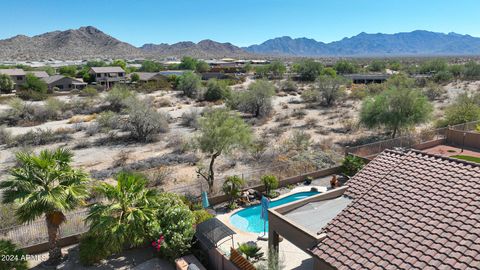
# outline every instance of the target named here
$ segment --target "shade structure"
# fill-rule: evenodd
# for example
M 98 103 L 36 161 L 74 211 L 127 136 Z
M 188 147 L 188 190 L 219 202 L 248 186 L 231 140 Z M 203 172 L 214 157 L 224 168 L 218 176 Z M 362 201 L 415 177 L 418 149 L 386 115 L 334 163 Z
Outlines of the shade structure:
M 195 234 L 196 238 L 204 244 L 207 248 L 211 248 L 218 247 L 218 243 L 221 241 L 224 242 L 227 240 L 232 240 L 232 246 L 233 244 L 233 235 L 236 233 L 216 218 L 212 218 L 201 223 L 197 225 Z

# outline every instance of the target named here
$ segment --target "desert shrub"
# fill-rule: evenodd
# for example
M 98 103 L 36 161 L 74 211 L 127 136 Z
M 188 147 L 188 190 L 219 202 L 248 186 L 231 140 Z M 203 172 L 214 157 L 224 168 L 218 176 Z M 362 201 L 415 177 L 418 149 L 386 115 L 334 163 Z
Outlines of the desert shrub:
M 287 143 L 289 146 L 289 148 L 298 151 L 302 151 L 306 150 L 312 145 L 311 136 L 311 135 L 302 130 L 295 130 L 290 136 Z
M 50 97 L 45 101 L 44 109 L 45 117 L 48 119 L 52 120 L 59 119 L 60 116 L 66 107 L 65 102 L 62 101 L 56 98 Z
M 42 80 L 30 73 L 29 72 L 26 76 L 26 80 L 25 85 L 24 84 L 18 92 L 17 90 L 17 95 L 21 98 L 27 100 L 43 100 L 48 97 L 47 96 L 48 87 L 46 83 Z
M 14 88 L 14 83 L 10 76 L 6 74 L 0 74 L 0 93 L 11 93 Z
M 189 139 L 184 136 L 181 136 L 175 135 L 170 137 L 167 146 L 173 148 L 173 153 L 177 153 L 182 154 L 195 150 L 197 146 L 196 145 L 195 140 L 193 140 Z
M 303 109 L 294 109 L 291 115 L 293 117 L 297 119 L 303 119 L 307 114 L 307 112 Z
M 109 105 L 109 109 L 115 112 L 119 112 L 120 111 L 124 108 L 126 107 L 126 101 L 131 98 L 134 97 L 134 93 L 130 89 L 125 86 L 119 85 L 115 85 L 108 93 L 105 98 L 105 100 Z
M 328 107 L 334 103 L 342 97 L 343 97 L 345 93 L 345 89 L 341 85 L 346 83 L 346 80 L 342 77 L 333 77 L 325 75 L 319 77 L 316 81 L 316 91 L 318 91 L 320 97 Z
M 167 79 L 156 79 L 158 80 L 154 80 L 142 83 L 137 84 L 135 88 L 136 90 L 137 91 L 147 93 L 151 93 L 155 91 L 162 90 L 169 90 L 173 87 L 172 86 L 171 82 Z
M 152 105 L 152 104 L 145 100 L 140 100 L 132 98 L 128 101 L 127 107 L 128 117 L 125 124 L 124 129 L 130 132 L 131 137 L 137 141 L 142 142 L 149 142 L 153 140 L 157 134 L 167 132 L 169 128 L 168 125 L 168 116 L 155 110 Z
M 2 221 L 0 224 L 0 230 L 8 228 L 19 225 L 21 225 L 21 223 L 14 214 L 13 216 L 12 214 L 17 208 L 15 204 L 6 204 L 0 203 L 0 220 Z
M 210 79 L 207 84 L 207 89 L 204 96 L 204 99 L 208 101 L 212 101 L 223 100 L 229 98 L 231 94 L 231 91 L 228 85 L 222 81 L 221 81 L 214 79 Z
M 112 166 L 115 167 L 124 167 L 127 163 L 127 162 L 130 158 L 130 151 L 126 150 L 121 150 L 114 158 L 114 160 Z
M 319 101 L 320 99 L 319 93 L 316 91 L 312 89 L 309 89 L 302 92 L 301 97 L 302 98 L 304 102 L 309 103 L 314 103 Z
M 89 114 L 98 113 L 105 109 L 98 105 L 99 104 L 97 100 L 89 98 L 77 98 L 72 100 L 69 104 L 70 109 L 72 114 Z
M 178 82 L 177 89 L 183 92 L 184 95 L 191 98 L 199 98 L 202 90 L 201 79 L 200 77 L 192 72 L 186 72 L 180 76 L 178 80 Z
M 358 99 L 360 100 L 365 98 L 368 94 L 368 92 L 367 87 L 363 86 L 360 87 L 356 86 L 350 90 L 349 98 L 354 99 Z
M 480 77 L 480 64 L 477 63 L 473 61 L 471 61 L 466 64 L 465 63 L 464 74 L 464 78 L 468 80 L 478 80 Z
M 172 105 L 172 101 L 171 103 L 170 99 L 166 98 L 161 98 L 157 100 L 155 100 L 155 106 L 160 107 L 171 107 Z
M 344 159 L 342 163 L 342 167 L 341 169 L 344 174 L 350 176 L 354 176 L 357 172 L 361 170 L 365 164 L 365 163 L 362 158 L 355 156 L 351 155 L 347 155 Z
M 431 101 L 437 100 L 442 98 L 447 92 L 442 86 L 431 82 L 427 84 L 425 90 L 424 88 L 424 93 L 427 98 Z
M 199 224 L 214 217 L 214 215 L 213 215 L 204 209 L 199 209 L 201 210 L 197 210 L 193 211 L 194 216 L 195 220 L 195 224 Z
M 6 127 L 2 126 L 0 126 L 0 145 L 5 144 L 10 144 L 12 141 L 12 136 L 11 132 L 6 129 Z
M 323 69 L 323 65 L 319 62 L 316 61 L 312 59 L 304 59 L 306 60 L 301 60 L 293 64 L 293 71 L 297 73 L 299 77 L 300 80 L 305 81 L 313 81 L 321 74 Z
M 108 246 L 98 237 L 93 235 L 87 234 L 81 238 L 79 245 L 79 259 L 81 264 L 85 266 L 90 266 L 95 264 L 106 258 L 112 254 L 112 251 L 109 251 L 106 247 Z
M 162 186 L 165 182 L 173 173 L 173 169 L 169 167 L 165 166 L 161 166 L 157 168 L 155 168 L 155 169 L 145 173 L 145 175 L 148 180 L 147 186 L 150 187 Z
M 297 90 L 297 86 L 294 81 L 288 80 L 281 85 L 281 90 L 287 92 L 296 92 Z
M 3 121 L 11 125 L 17 125 L 18 121 L 31 122 L 35 121 L 35 107 L 24 101 L 19 98 L 13 98 L 8 102 L 9 108 L 3 116 Z
M 98 96 L 98 90 L 93 87 L 87 86 L 79 92 L 80 97 L 81 96 L 88 97 L 93 97 Z
M 73 148 L 74 149 L 83 149 L 91 147 L 91 143 L 87 140 L 83 139 L 79 139 Z
M 259 137 L 261 138 L 257 138 L 253 141 L 248 149 L 251 156 L 255 161 L 260 161 L 263 156 L 268 149 L 269 144 L 269 140 L 268 139 L 264 137 Z
M 0 240 L 0 258 L 2 259 L 0 262 L 0 269 L 4 270 L 8 270 L 12 269 L 17 270 L 24 270 L 28 269 L 28 263 L 26 259 L 26 254 L 23 250 L 19 249 L 16 245 L 9 240 Z M 7 256 L 12 256 L 15 260 L 9 260 Z
M 452 104 L 448 106 L 445 112 L 445 118 L 438 121 L 436 126 L 441 126 L 454 125 L 472 121 L 480 120 L 480 105 L 476 103 L 475 97 L 465 93 L 462 94 L 460 94 Z
M 44 145 L 53 143 L 58 142 L 62 142 L 71 139 L 71 136 L 66 132 L 55 132 L 50 129 L 35 129 L 37 130 L 32 130 L 24 134 L 15 136 L 9 145 L 10 147 L 19 146 L 33 146 Z
M 367 94 L 371 95 L 375 95 L 380 93 L 386 90 L 387 89 L 386 84 L 382 83 L 378 84 L 376 83 L 372 83 L 366 86 L 367 92 Z
M 189 112 L 184 112 L 181 117 L 181 125 L 183 126 L 192 128 L 197 129 L 199 126 L 198 120 L 201 114 L 199 109 L 193 108 L 188 111 Z
M 438 83 L 445 83 L 449 82 L 453 80 L 453 76 L 450 72 L 445 70 L 446 71 L 440 71 L 433 76 L 433 80 Z
M 279 184 L 279 182 L 276 176 L 272 175 L 265 175 L 261 177 L 261 181 L 264 186 L 265 186 L 265 190 L 266 196 L 271 197 L 275 197 L 276 194 L 272 191 L 277 188 L 278 188 Z
M 275 89 L 274 85 L 267 81 L 259 80 L 249 85 L 249 89 L 246 91 L 232 96 L 232 101 L 227 104 L 229 106 L 234 109 L 238 109 L 240 111 L 251 114 L 255 117 L 260 118 L 264 117 L 270 114 L 272 110 L 272 105 L 271 98 L 275 93 Z
M 317 124 L 318 120 L 312 117 L 310 117 L 305 119 L 305 126 L 309 128 L 314 128 Z
M 121 121 L 120 117 L 117 113 L 110 111 L 105 111 L 97 115 L 96 120 L 97 123 L 99 127 L 102 132 L 107 132 L 113 129 L 117 129 L 120 128 L 120 121 Z

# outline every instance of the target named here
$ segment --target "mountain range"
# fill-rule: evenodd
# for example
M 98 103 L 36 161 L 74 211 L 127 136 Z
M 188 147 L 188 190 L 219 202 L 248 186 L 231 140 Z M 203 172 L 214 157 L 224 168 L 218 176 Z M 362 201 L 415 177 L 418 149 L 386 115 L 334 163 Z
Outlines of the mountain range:
M 373 34 L 361 33 L 355 36 L 330 43 L 326 43 L 307 38 L 292 38 L 287 36 L 271 39 L 259 44 L 241 48 L 229 43 L 221 43 L 210 40 L 203 40 L 197 43 L 188 41 L 171 44 L 146 44 L 140 47 L 136 47 L 128 43 L 119 40 L 91 26 L 75 29 L 49 32 L 31 37 L 19 35 L 0 41 L 0 60 L 27 60 L 64 59 L 121 58 L 131 59 L 138 58 L 157 58 L 191 56 L 199 58 L 221 58 L 225 57 L 248 58 L 253 58 L 261 56 L 320 57 L 363 56 L 430 56 L 453 55 L 480 55 L 480 38 L 452 33 L 446 34 L 419 30 L 405 33 L 387 34 Z
M 418 30 L 412 32 L 389 34 L 373 34 L 361 33 L 352 37 L 329 43 L 320 42 L 313 39 L 303 38 L 299 38 L 293 39 L 287 36 L 268 40 L 258 45 L 252 45 L 243 49 L 252 53 L 274 55 L 305 56 L 416 56 L 420 55 L 425 56 L 456 55 L 480 55 L 480 38 L 452 33 L 447 34 Z

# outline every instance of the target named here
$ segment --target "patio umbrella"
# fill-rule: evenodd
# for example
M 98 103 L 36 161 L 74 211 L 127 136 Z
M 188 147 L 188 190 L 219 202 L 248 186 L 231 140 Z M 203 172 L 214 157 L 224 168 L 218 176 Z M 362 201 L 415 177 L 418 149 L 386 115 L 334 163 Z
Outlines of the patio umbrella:
M 202 207 L 204 208 L 208 208 L 210 205 L 208 199 L 208 195 L 206 191 L 203 191 L 201 195 L 202 199 Z
M 268 210 L 270 201 L 267 197 L 263 196 L 262 195 L 261 202 L 261 219 L 265 220 L 264 221 L 264 236 L 266 233 L 266 223 L 268 219 Z

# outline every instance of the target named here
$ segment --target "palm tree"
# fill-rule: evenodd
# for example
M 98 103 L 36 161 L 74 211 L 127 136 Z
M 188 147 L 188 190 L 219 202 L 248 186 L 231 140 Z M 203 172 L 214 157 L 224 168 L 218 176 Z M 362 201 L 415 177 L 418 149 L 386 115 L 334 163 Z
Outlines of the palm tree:
M 125 246 L 131 247 L 138 246 L 144 243 L 154 233 L 150 229 L 155 228 L 158 223 L 156 216 L 156 210 L 158 203 L 158 193 L 154 190 L 146 189 L 147 180 L 143 175 L 139 174 L 122 172 L 116 176 L 117 184 L 113 185 L 105 183 L 100 184 L 96 189 L 97 193 L 105 198 L 106 201 L 91 205 L 87 221 L 90 225 L 90 229 L 89 233 L 95 236 L 105 244 L 105 248 L 112 252 L 117 252 L 122 250 Z
M 45 217 L 47 226 L 49 243 L 49 259 L 46 263 L 54 265 L 60 262 L 62 257 L 61 250 L 58 244 L 59 226 L 66 221 L 65 212 L 73 209 L 83 204 L 88 195 L 86 184 L 88 180 L 87 174 L 80 170 L 73 169 L 70 164 L 73 156 L 72 152 L 66 149 L 59 148 L 55 150 L 42 150 L 39 155 L 31 154 L 21 152 L 16 155 L 18 166 L 12 169 L 10 173 L 12 177 L 9 179 L 0 183 L 0 187 L 3 191 L 2 203 L 17 203 L 18 207 L 15 213 L 19 221 L 23 223 L 31 222 L 42 216 Z
M 231 176 L 227 177 L 222 187 L 223 192 L 230 198 L 228 208 L 232 209 L 236 208 L 235 200 L 240 196 L 241 188 L 244 184 L 244 180 L 239 177 L 235 175 L 236 176 Z

